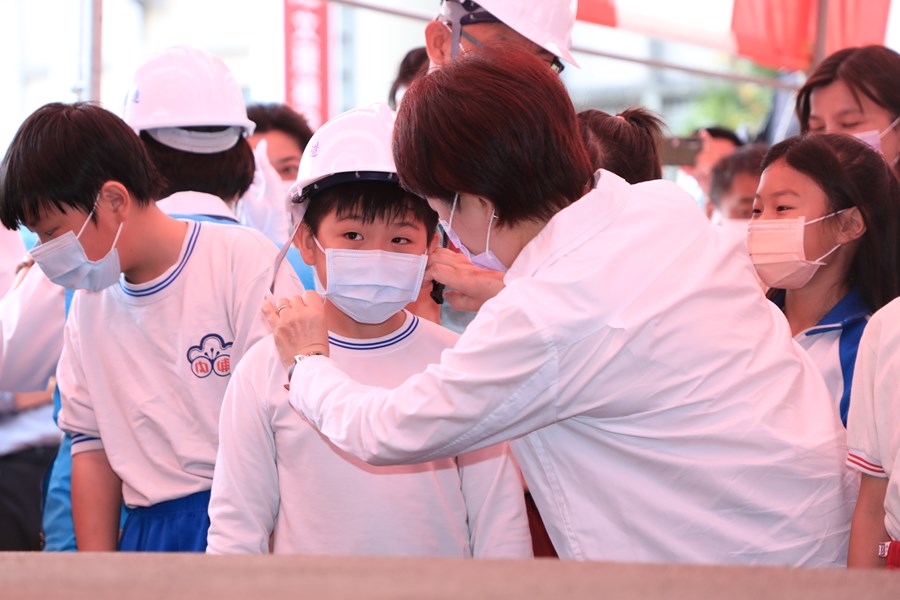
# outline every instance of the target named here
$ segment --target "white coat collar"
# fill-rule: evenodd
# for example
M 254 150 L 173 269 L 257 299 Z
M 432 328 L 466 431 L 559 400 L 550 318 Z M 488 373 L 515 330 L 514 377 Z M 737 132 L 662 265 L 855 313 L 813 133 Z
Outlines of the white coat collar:
M 595 188 L 578 200 L 553 216 L 547 224 L 522 250 L 504 277 L 506 283 L 518 278 L 532 276 L 544 266 L 553 262 L 559 257 L 582 245 L 584 241 L 596 235 L 609 225 L 624 206 L 632 186 L 616 174 L 600 169 L 595 175 Z

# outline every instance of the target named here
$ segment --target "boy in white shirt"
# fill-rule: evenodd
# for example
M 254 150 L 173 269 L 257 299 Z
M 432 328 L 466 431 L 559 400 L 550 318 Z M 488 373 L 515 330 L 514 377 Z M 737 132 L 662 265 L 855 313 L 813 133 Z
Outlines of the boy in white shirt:
M 900 455 L 900 354 L 900 298 L 876 312 L 869 321 L 860 341 L 852 389 L 847 427 L 849 452 L 846 464 L 861 473 L 861 484 L 851 526 L 848 559 L 849 567 L 885 567 L 900 570 L 900 476 L 898 470 Z
M 208 527 L 207 506 L 215 456 L 219 409 L 233 367 L 249 346 L 269 332 L 259 308 L 273 281 L 276 246 L 261 234 L 247 228 L 172 219 L 157 208 L 161 179 L 136 134 L 118 117 L 94 104 L 48 104 L 29 116 L 18 131 L 0 170 L 0 219 L 8 229 L 23 223 L 38 234 L 41 244 L 31 250 L 33 258 L 52 282 L 76 290 L 68 316 L 57 378 L 62 404 L 58 425 L 72 436 L 72 509 L 78 550 L 203 551 Z M 303 287 L 287 268 L 280 271 L 278 288 L 296 291 Z M 130 510 L 119 541 L 120 503 Z
M 530 558 L 531 548 L 520 480 L 506 443 L 463 456 L 415 465 L 372 467 L 336 449 L 291 408 L 285 387 L 288 377 L 270 336 L 249 351 L 228 387 L 220 422 L 219 449 L 211 499 L 208 553 L 268 552 L 308 554 Z M 423 200 L 404 191 L 397 182 L 390 146 L 393 116 L 385 105 L 351 111 L 329 121 L 316 133 L 302 159 L 295 191 L 306 210 L 295 242 L 317 277 L 317 291 L 325 297 L 331 356 L 348 372 L 373 386 L 398 383 L 438 360 L 443 349 L 453 346 L 458 335 L 402 310 L 419 293 L 428 251 L 435 247 L 437 216 Z

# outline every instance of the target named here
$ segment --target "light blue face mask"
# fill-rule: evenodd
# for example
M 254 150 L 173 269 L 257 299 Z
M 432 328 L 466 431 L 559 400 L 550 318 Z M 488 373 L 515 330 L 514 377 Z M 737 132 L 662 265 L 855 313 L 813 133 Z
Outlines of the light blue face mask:
M 84 249 L 79 240 L 97 207 L 96 202 L 76 236 L 71 230 L 51 241 L 35 246 L 30 253 L 33 258 L 47 277 L 56 284 L 69 289 L 82 289 L 92 291 L 99 291 L 109 287 L 118 281 L 121 272 L 119 256 L 115 247 L 124 223 L 120 223 L 110 251 L 98 261 L 90 261 L 86 255 Z
M 408 304 L 417 299 L 423 281 L 427 260 L 427 254 L 418 255 L 378 250 L 368 250 L 324 248 L 315 240 L 316 245 L 326 256 L 327 286 L 323 286 L 314 268 L 313 272 L 316 291 L 330 301 L 337 308 L 357 322 L 367 324 L 381 324 L 399 312 Z
M 449 222 L 441 220 L 440 224 L 448 238 L 472 264 L 480 268 L 500 272 L 505 272 L 509 269 L 490 251 L 490 240 L 493 223 L 497 218 L 493 209 L 488 227 L 485 251 L 479 254 L 473 256 L 469 249 L 464 246 L 452 228 L 453 217 L 458 203 L 459 194 L 455 195 L 451 210 Z

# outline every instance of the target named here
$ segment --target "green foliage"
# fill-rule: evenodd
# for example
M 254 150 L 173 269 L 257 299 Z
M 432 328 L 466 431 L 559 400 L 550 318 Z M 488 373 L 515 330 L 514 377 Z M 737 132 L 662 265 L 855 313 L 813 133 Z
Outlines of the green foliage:
M 699 81 L 701 88 L 686 117 L 680 124 L 678 135 L 688 135 L 699 128 L 714 125 L 724 126 L 735 130 L 746 129 L 752 137 L 762 128 L 769 112 L 774 92 L 772 88 L 754 83 L 740 83 L 726 80 L 722 81 L 706 78 Z M 731 65 L 726 65 L 730 71 L 763 77 L 777 77 L 777 72 L 756 66 L 748 61 L 740 59 L 730 59 Z

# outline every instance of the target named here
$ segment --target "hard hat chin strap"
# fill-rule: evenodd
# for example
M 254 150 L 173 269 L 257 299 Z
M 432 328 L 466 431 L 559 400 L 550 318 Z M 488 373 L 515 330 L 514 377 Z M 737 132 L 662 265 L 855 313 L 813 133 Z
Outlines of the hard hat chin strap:
M 451 33 L 451 55 L 453 59 L 459 56 L 461 45 L 462 27 L 461 22 L 463 17 L 469 13 L 459 2 L 449 0 L 445 0 L 442 9 L 441 14 L 438 18 L 442 18 L 449 22 Z

